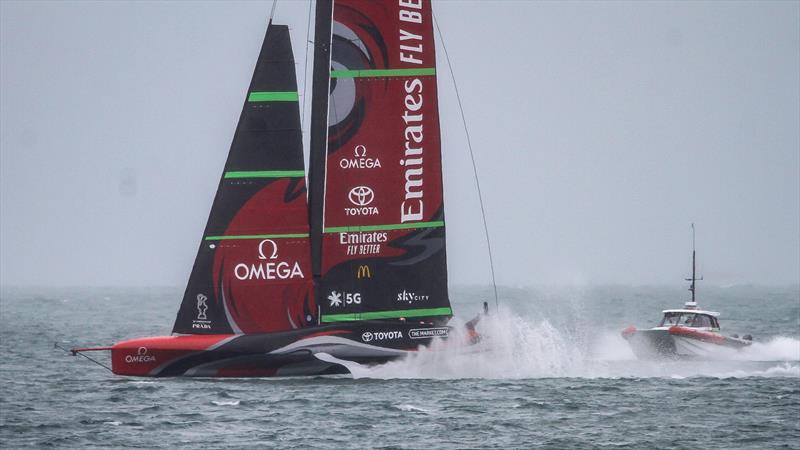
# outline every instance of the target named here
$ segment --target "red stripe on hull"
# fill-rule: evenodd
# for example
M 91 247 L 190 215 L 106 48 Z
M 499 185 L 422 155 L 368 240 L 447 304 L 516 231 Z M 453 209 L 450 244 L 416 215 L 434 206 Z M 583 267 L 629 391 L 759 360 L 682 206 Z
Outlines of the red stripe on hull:
M 726 338 L 723 336 L 717 333 L 708 332 L 685 327 L 673 326 L 668 330 L 671 335 L 685 337 L 695 339 L 706 342 L 722 345 L 726 344 Z

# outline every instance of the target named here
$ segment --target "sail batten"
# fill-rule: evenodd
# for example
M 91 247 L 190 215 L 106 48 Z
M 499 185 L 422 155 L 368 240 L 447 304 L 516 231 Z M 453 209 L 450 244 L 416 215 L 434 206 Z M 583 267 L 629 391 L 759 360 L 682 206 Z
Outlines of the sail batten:
M 378 311 L 358 313 L 342 314 L 330 314 L 321 316 L 321 322 L 326 323 L 343 322 L 373 320 L 390 319 L 424 317 L 451 316 L 453 310 L 449 307 L 441 307 L 443 308 L 410 309 L 387 311 Z
M 371 77 L 375 78 L 386 77 L 428 76 L 432 76 L 436 75 L 436 68 L 410 68 L 408 69 L 376 69 L 354 70 L 332 70 L 330 76 L 333 78 L 352 78 Z
M 305 238 L 309 237 L 309 233 L 291 233 L 287 234 L 274 234 L 252 235 L 237 235 L 215 236 L 206 236 L 204 239 L 208 241 L 221 240 L 239 240 L 262 239 L 273 239 L 296 238 Z
M 435 228 L 444 226 L 444 221 L 432 221 L 430 222 L 417 222 L 402 224 L 363 225 L 346 226 L 325 228 L 323 232 L 327 233 L 356 232 L 395 230 L 405 230 L 427 228 Z
M 294 102 L 299 101 L 299 97 L 297 91 L 285 91 L 271 92 L 258 91 L 254 92 L 250 92 L 247 101 L 250 102 L 265 102 L 272 101 L 276 102 L 279 101 Z
M 272 178 L 295 177 L 305 177 L 305 171 L 301 170 L 297 170 L 293 171 L 289 170 L 285 171 L 275 170 L 266 170 L 264 171 L 235 171 L 225 172 L 224 178 Z

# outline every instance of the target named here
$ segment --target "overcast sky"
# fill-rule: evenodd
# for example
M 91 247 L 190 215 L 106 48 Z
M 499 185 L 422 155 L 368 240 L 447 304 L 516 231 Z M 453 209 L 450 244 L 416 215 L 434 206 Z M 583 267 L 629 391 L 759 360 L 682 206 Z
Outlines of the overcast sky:
M 800 2 L 472 2 L 438 1 L 433 4 L 454 67 L 480 173 L 499 282 L 505 285 L 619 283 L 680 285 L 690 269 L 691 222 L 696 222 L 699 266 L 708 283 L 799 283 L 800 275 Z M 183 285 L 188 277 L 262 40 L 271 2 L 17 2 L 0 3 L 0 283 L 56 285 Z M 438 55 L 450 282 L 489 283 L 488 268 L 474 181 L 449 71 L 439 46 Z M 304 1 L 280 1 L 274 21 L 290 24 L 302 92 L 308 3 Z

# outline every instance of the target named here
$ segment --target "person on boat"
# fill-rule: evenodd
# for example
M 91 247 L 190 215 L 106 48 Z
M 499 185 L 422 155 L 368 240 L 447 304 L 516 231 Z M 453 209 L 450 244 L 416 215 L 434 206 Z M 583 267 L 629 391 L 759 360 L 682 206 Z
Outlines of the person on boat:
M 478 343 L 481 339 L 480 335 L 475 329 L 477 324 L 480 320 L 482 315 L 488 315 L 488 303 L 483 301 L 483 314 L 479 313 L 476 317 L 466 323 L 465 326 L 467 330 L 467 333 L 470 344 L 474 344 Z

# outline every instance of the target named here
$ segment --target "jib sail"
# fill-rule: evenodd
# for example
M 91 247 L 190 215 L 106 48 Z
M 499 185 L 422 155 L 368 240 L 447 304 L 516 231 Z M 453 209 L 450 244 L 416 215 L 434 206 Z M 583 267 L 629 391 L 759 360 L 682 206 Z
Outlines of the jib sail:
M 288 330 L 316 323 L 316 308 L 312 292 L 308 216 L 297 87 L 288 27 L 269 24 L 205 231 L 174 327 L 172 332 L 188 334 L 250 333 Z
M 311 199 L 317 300 L 321 310 L 321 323 L 359 320 L 446 317 L 452 315 L 447 290 L 440 140 L 432 15 L 429 0 L 360 1 L 356 0 L 318 1 L 312 122 Z M 320 37 L 330 35 L 330 55 Z M 320 119 L 327 117 L 327 128 L 319 128 Z

